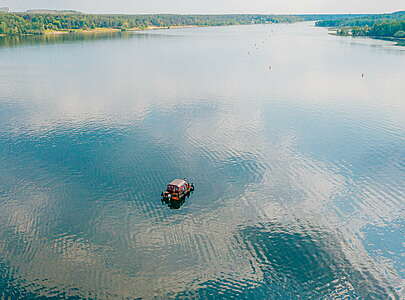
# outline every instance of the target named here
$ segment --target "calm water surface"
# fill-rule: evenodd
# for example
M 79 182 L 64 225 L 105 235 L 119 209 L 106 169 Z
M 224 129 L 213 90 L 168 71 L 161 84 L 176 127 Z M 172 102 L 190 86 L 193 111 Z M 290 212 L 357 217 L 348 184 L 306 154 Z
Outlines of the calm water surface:
M 405 49 L 383 41 L 330 36 L 325 29 L 303 23 L 290 25 L 264 25 L 153 31 L 142 33 L 44 38 L 0 39 L 0 298 L 43 298 L 100 299 L 126 298 L 186 299 L 192 298 L 277 299 L 318 298 L 404 299 L 405 293 Z M 160 192 L 171 179 L 192 177 L 197 191 L 178 209 L 171 209 L 160 202 Z

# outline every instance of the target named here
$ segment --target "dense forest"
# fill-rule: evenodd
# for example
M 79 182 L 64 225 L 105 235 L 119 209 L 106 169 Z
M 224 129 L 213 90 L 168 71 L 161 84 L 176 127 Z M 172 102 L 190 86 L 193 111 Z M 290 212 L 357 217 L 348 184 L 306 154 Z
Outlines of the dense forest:
M 110 28 L 124 31 L 135 28 L 142 29 L 152 26 L 160 27 L 181 26 L 214 26 L 248 24 L 281 23 L 288 23 L 302 21 L 317 21 L 316 26 L 331 27 L 338 27 L 338 34 L 345 35 L 360 35 L 401 37 L 405 36 L 405 12 L 399 12 L 391 14 L 369 15 L 355 15 L 347 14 L 333 15 L 329 14 L 319 15 L 260 15 L 244 14 L 222 15 L 176 15 L 170 14 L 148 15 L 97 15 L 85 14 L 74 11 L 62 11 L 40 10 L 21 13 L 14 13 L 0 12 L 0 34 L 12 35 L 33 34 L 43 34 L 49 31 L 68 31 L 89 30 L 101 28 Z
M 365 36 L 405 38 L 405 11 L 404 11 L 391 14 L 371 15 L 353 18 L 324 20 L 316 22 L 316 25 L 322 27 L 337 27 L 337 34 L 340 35 Z
M 146 28 L 150 26 L 160 26 L 164 27 L 173 26 L 186 26 L 190 25 L 203 26 L 213 26 L 262 23 L 270 23 L 293 22 L 303 20 L 296 16 L 254 15 L 155 15 L 98 15 L 76 14 L 62 14 L 16 13 L 2 13 L 0 16 L 0 34 L 18 35 L 21 34 L 42 34 L 48 30 L 59 31 L 64 31 L 85 30 L 99 28 L 113 28 L 123 30 L 134 28 Z

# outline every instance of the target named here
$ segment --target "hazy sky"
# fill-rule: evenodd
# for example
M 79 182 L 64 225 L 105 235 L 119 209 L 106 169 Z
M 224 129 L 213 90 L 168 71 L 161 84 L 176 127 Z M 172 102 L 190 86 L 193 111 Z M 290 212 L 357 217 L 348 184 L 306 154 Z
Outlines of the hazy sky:
M 7 6 L 14 10 L 22 10 L 34 8 L 65 9 L 70 9 L 79 10 L 84 12 L 107 13 L 265 13 L 333 13 L 372 13 L 391 12 L 401 10 L 405 10 L 405 0 L 299 0 L 0 0 L 0 6 Z

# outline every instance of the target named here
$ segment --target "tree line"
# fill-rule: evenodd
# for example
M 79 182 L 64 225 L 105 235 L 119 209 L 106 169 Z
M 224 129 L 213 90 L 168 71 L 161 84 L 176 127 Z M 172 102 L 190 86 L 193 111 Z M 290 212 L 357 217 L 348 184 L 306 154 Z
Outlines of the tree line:
M 337 27 L 337 34 L 340 35 L 365 36 L 382 37 L 388 37 L 405 38 L 405 11 L 401 12 L 397 12 L 392 14 L 374 15 L 370 15 L 366 17 L 362 17 L 356 18 L 324 20 L 316 22 L 316 26 L 325 27 Z
M 35 34 L 43 34 L 47 31 L 66 31 L 89 30 L 99 28 L 112 28 L 124 31 L 133 28 L 143 29 L 152 26 L 164 27 L 177 26 L 211 26 L 278 23 L 289 23 L 301 21 L 317 21 L 316 26 L 331 27 L 338 27 L 338 34 L 345 35 L 393 36 L 400 37 L 405 36 L 404 32 L 405 12 L 399 12 L 391 14 L 369 15 L 352 15 L 348 14 L 332 15 L 328 14 L 318 15 L 268 15 L 246 14 L 218 15 L 180 15 L 168 14 L 134 15 L 94 15 L 71 11 L 67 13 L 55 11 L 34 11 L 23 13 L 0 13 L 0 34 L 12 35 Z
M 98 15 L 76 14 L 49 14 L 27 13 L 0 13 L 0 34 L 16 35 L 25 34 L 42 34 L 48 30 L 65 31 L 85 30 L 99 28 L 111 28 L 125 30 L 132 28 L 138 28 L 142 29 L 151 26 L 159 26 L 163 27 L 192 25 L 201 26 L 214 26 L 229 25 L 248 24 L 275 23 L 294 22 L 303 20 L 296 16 L 256 15 L 174 15 L 167 14 L 157 15 Z

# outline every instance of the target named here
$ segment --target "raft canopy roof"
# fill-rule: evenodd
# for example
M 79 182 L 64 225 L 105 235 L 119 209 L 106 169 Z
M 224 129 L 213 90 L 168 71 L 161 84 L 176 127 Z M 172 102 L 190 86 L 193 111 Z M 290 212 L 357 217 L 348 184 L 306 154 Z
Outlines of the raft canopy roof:
M 186 184 L 186 181 L 182 179 L 176 179 L 169 183 L 170 186 L 175 186 L 180 187 Z

